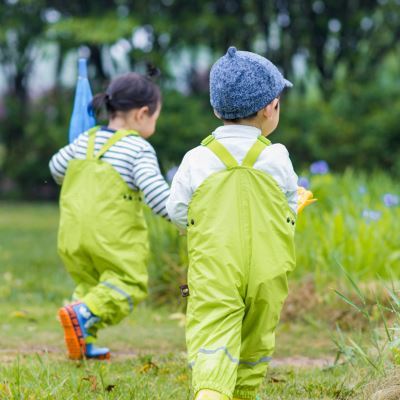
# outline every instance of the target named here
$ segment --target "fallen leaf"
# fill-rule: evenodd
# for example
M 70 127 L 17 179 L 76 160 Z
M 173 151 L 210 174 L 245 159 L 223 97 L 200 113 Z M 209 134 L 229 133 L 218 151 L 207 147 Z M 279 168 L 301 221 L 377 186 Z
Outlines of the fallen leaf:
M 277 376 L 271 376 L 270 379 L 271 382 L 276 383 L 283 383 L 287 382 L 287 379 L 283 377 Z
M 90 383 L 92 392 L 93 391 L 96 391 L 98 385 L 96 376 L 92 375 L 88 375 L 90 376 L 84 377 L 81 379 Z
M 140 373 L 147 373 L 153 370 L 157 371 L 158 370 L 158 366 L 154 363 L 151 361 L 149 361 L 142 365 L 139 370 Z

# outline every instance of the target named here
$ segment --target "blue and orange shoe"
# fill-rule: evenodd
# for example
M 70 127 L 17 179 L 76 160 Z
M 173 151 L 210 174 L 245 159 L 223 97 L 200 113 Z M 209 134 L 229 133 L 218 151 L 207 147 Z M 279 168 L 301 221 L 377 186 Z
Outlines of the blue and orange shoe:
M 110 359 L 110 352 L 108 348 L 101 348 L 97 347 L 92 343 L 87 343 L 85 339 L 89 336 L 88 329 L 100 320 L 99 317 L 95 316 L 84 303 L 79 302 L 73 304 L 67 305 L 61 308 L 58 312 L 59 319 L 64 331 L 64 336 L 69 358 L 73 360 L 79 360 L 85 358 L 91 359 L 106 360 Z

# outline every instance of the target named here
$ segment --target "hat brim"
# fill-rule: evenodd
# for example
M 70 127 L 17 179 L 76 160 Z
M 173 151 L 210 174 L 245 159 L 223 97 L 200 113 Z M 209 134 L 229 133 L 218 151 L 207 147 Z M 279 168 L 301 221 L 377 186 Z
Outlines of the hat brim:
M 286 88 L 290 88 L 293 87 L 293 83 L 286 79 L 284 79 L 285 86 Z
M 285 85 L 285 87 L 293 87 L 293 83 L 289 81 L 286 79 L 284 79 Z

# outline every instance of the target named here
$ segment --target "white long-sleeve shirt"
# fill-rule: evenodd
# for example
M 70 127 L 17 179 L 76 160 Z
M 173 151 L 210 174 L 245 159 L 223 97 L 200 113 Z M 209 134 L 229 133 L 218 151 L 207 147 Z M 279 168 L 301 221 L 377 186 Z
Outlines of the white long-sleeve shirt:
M 181 228 L 186 228 L 188 207 L 193 194 L 206 178 L 213 174 L 226 168 L 217 156 L 211 150 L 204 146 L 198 146 L 190 151 L 185 155 L 172 183 L 170 196 L 166 205 L 171 221 Z M 273 144 L 266 147 L 260 155 L 254 165 L 255 169 L 266 172 L 274 178 L 285 195 L 292 210 L 297 214 L 297 184 L 298 178 L 294 170 L 286 147 L 281 144 Z M 229 151 L 240 165 L 245 156 L 261 132 L 258 128 L 250 126 L 235 124 L 218 127 L 212 134 Z
M 111 164 L 121 176 L 130 188 L 136 191 L 141 190 L 144 195 L 144 200 L 155 213 L 163 217 L 167 218 L 166 202 L 169 195 L 169 186 L 161 174 L 156 154 L 154 148 L 146 140 L 139 136 L 126 136 L 115 144 L 102 156 L 102 160 Z M 52 158 L 49 164 L 50 171 L 54 179 L 58 184 L 62 184 L 70 160 L 75 159 L 86 159 L 87 148 L 88 144 L 88 134 L 84 132 L 74 142 L 62 148 Z M 116 131 L 103 127 L 96 132 L 95 145 L 95 152 L 98 152 L 101 148 L 112 136 Z

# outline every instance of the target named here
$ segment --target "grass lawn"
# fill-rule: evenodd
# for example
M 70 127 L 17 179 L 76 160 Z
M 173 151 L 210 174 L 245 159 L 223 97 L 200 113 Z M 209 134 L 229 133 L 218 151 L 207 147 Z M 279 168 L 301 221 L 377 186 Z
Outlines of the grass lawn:
M 189 370 L 186 364 L 183 327 L 168 308 L 153 309 L 146 306 L 139 307 L 134 314 L 120 325 L 103 331 L 100 337 L 101 344 L 113 348 L 112 362 L 72 362 L 65 359 L 62 334 L 55 316 L 56 304 L 37 306 L 27 305 L 23 308 L 13 308 L 12 304 L 2 304 L 0 310 L 2 317 L 0 333 L 0 398 L 57 399 L 107 398 L 114 399 L 187 399 L 189 395 Z M 304 323 L 282 324 L 278 334 L 277 353 L 262 390 L 262 399 L 344 399 L 353 393 L 351 387 L 361 380 L 348 366 L 328 367 L 328 361 L 334 353 L 329 338 L 329 331 L 324 328 L 322 336 L 312 325 Z
M 189 399 L 190 372 L 186 364 L 183 319 L 183 303 L 155 307 L 149 302 L 139 305 L 133 314 L 119 325 L 105 330 L 100 335 L 100 343 L 112 349 L 112 360 L 108 362 L 72 362 L 65 359 L 62 334 L 56 316 L 57 308 L 70 296 L 73 285 L 64 271 L 56 253 L 56 235 L 58 214 L 56 205 L 15 205 L 0 203 L 0 399 Z M 284 318 L 278 329 L 276 354 L 260 393 L 261 399 L 364 399 L 357 385 L 364 382 L 369 371 L 347 365 L 331 366 L 336 351 L 331 340 L 332 327 L 325 319 L 304 311 L 302 318 Z

